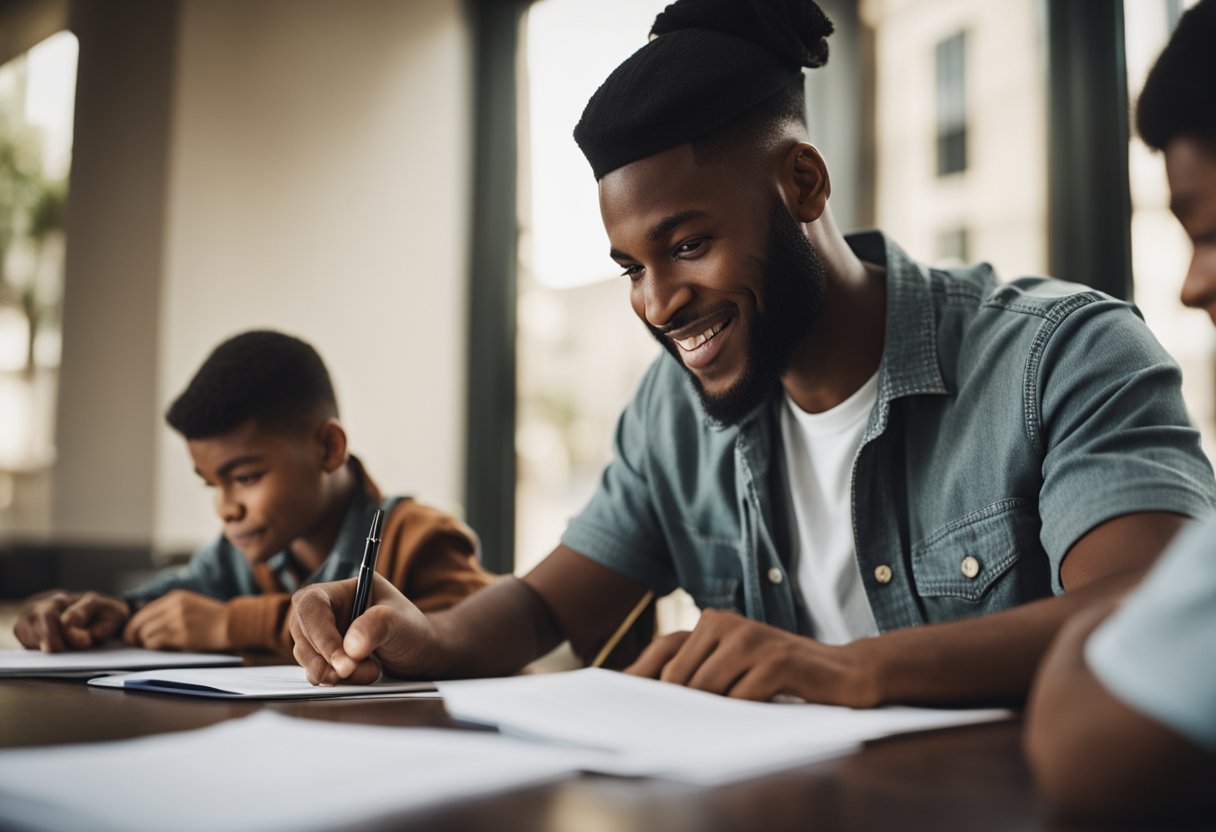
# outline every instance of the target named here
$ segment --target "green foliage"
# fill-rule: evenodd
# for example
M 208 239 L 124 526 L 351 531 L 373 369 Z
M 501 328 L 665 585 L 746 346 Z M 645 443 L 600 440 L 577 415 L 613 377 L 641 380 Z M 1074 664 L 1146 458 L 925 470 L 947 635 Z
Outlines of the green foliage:
M 38 136 L 18 121 L 9 110 L 5 101 L 0 100 L 0 304 L 11 305 L 21 310 L 29 321 L 30 365 L 27 369 L 32 369 L 32 344 L 39 324 L 58 313 L 59 293 L 41 290 L 35 273 L 41 263 L 43 248 L 50 237 L 64 229 L 66 209 L 66 183 L 48 177 L 43 173 Z M 9 254 L 15 245 L 27 240 L 33 253 L 32 275 L 9 274 Z

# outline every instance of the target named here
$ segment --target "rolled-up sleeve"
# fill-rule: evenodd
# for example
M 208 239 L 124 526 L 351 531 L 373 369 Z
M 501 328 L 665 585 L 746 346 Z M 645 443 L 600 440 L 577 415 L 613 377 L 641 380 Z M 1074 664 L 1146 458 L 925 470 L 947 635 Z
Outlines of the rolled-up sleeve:
M 1199 435 L 1189 420 L 1181 392 L 1181 371 L 1130 305 L 1108 299 L 1097 299 L 1074 308 L 1062 307 L 1058 317 L 1049 317 L 1040 332 L 1045 341 L 1038 366 L 1032 361 L 1027 383 L 1037 389 L 1039 413 L 1028 415 L 1045 449 L 1039 507 L 1042 543 L 1053 562 L 1053 590 L 1063 592 L 1058 569 L 1072 545 L 1095 526 L 1121 515 L 1162 510 L 1197 518 L 1213 510 L 1216 488 L 1211 465 L 1201 449 Z
M 614 438 L 612 459 L 603 471 L 597 490 L 583 511 L 572 519 L 561 539 L 564 545 L 609 568 L 652 588 L 661 595 L 673 590 L 677 583 L 657 513 L 649 478 L 651 474 L 650 455 L 657 443 L 670 442 L 673 438 L 654 435 L 654 428 L 661 423 L 648 412 L 656 387 L 661 386 L 662 362 L 661 358 L 648 370 L 633 398 L 618 420 Z

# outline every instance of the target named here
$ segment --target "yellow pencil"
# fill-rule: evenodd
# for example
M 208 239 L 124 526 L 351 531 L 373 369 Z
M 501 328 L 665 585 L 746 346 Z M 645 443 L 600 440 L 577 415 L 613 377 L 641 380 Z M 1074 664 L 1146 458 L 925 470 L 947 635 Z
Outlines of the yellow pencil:
M 653 599 L 654 595 L 653 591 L 647 591 L 604 645 L 590 666 L 599 668 L 616 647 L 625 634 Z

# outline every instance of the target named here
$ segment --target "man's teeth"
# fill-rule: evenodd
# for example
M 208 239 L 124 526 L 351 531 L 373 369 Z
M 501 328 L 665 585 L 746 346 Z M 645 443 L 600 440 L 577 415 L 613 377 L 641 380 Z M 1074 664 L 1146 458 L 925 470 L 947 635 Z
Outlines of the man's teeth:
M 712 338 L 725 327 L 725 321 L 712 326 L 703 332 L 685 339 L 677 340 L 676 343 L 685 351 L 692 351 Z

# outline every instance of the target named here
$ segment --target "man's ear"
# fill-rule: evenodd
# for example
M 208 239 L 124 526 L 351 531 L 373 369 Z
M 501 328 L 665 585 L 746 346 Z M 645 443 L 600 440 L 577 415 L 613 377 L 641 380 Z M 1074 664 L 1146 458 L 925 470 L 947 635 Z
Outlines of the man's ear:
M 786 161 L 786 181 L 789 206 L 795 218 L 804 223 L 812 222 L 820 218 L 824 212 L 830 193 L 830 180 L 825 162 L 816 148 L 806 142 L 801 142 L 789 149 Z
M 327 473 L 331 473 L 346 463 L 347 455 L 347 438 L 344 428 L 336 418 L 327 418 L 317 429 L 315 437 L 321 450 L 321 463 L 323 470 Z

